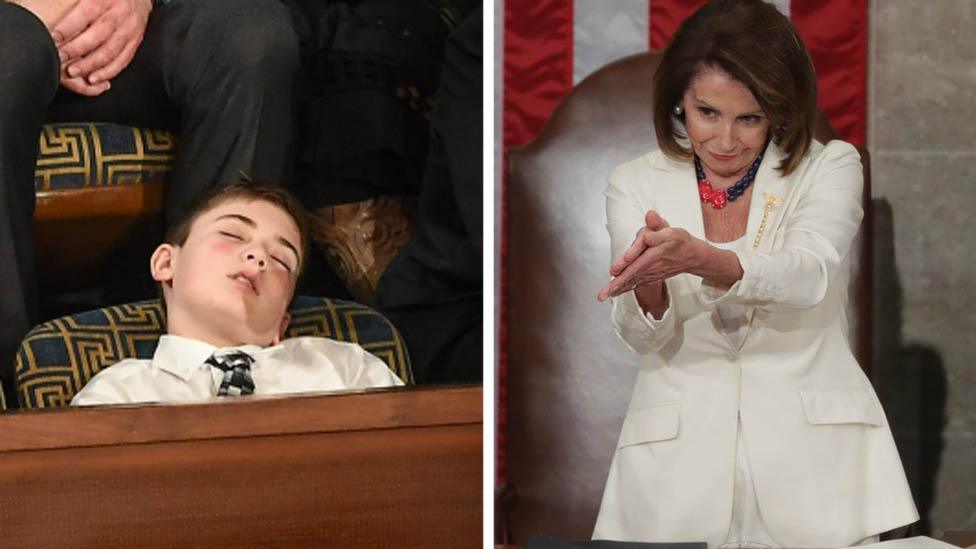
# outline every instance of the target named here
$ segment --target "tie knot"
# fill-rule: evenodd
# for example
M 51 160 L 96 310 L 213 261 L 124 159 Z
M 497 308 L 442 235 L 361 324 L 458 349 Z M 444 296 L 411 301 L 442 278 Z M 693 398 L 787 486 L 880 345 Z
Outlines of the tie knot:
M 243 351 L 235 350 L 219 354 L 215 353 L 206 360 L 206 363 L 216 367 L 224 371 L 231 371 L 237 369 L 249 369 L 254 362 L 254 358 Z
M 222 379 L 217 391 L 217 396 L 236 396 L 253 394 L 255 388 L 250 369 L 255 359 L 248 354 L 237 350 L 219 354 L 214 353 L 205 362 L 223 371 Z

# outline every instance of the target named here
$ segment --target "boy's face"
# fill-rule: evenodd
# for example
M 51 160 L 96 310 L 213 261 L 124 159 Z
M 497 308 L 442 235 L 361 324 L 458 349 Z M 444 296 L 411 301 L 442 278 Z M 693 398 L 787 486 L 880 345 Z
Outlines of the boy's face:
M 198 339 L 219 346 L 246 344 L 269 345 L 279 342 L 289 319 L 287 308 L 293 295 L 302 258 L 299 227 L 287 212 L 275 205 L 261 200 L 231 198 L 204 213 L 193 222 L 184 246 L 161 245 L 152 256 L 153 278 L 162 283 L 167 302 L 169 333 Z

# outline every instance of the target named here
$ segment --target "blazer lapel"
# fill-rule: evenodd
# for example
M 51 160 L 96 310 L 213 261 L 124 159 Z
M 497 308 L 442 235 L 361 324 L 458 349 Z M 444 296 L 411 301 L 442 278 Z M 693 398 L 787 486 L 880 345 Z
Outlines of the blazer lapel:
M 671 226 L 684 228 L 694 237 L 705 240 L 704 225 L 693 166 L 689 163 L 669 158 L 664 155 L 656 155 L 653 167 L 655 171 L 655 186 L 661 190 L 654 198 L 660 214 Z M 701 278 L 693 275 L 688 275 L 687 279 L 692 287 L 692 291 L 696 293 L 700 290 Z
M 659 207 L 661 216 L 672 226 L 684 228 L 697 238 L 705 239 L 704 225 L 693 166 L 687 162 L 683 162 L 669 158 L 663 155 L 657 155 L 655 160 L 654 168 L 660 173 L 655 174 L 658 179 L 655 183 L 661 190 L 660 194 L 654 198 Z

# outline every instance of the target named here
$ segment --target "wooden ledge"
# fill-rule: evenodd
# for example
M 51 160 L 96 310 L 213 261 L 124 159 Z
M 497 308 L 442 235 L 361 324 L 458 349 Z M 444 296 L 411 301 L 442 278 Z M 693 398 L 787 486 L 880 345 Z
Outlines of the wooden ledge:
M 0 456 L 12 452 L 166 442 L 178 442 L 261 436 L 327 433 L 422 426 L 472 425 L 482 423 L 482 386 L 440 388 L 418 387 L 282 397 L 250 397 L 204 404 L 83 407 L 53 410 L 34 410 L 0 414 Z

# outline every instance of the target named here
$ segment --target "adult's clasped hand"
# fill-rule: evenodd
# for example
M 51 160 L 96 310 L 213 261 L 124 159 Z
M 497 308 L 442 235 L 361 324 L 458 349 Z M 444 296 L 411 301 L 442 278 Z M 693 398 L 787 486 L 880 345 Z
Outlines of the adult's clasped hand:
M 671 227 L 657 212 L 650 210 L 645 215 L 645 226 L 638 231 L 634 240 L 622 256 L 613 261 L 610 267 L 610 275 L 614 278 L 598 293 L 597 300 L 602 301 L 632 290 L 641 285 L 657 283 L 683 272 L 687 272 L 695 262 L 702 241 L 694 237 L 684 229 Z
M 130 63 L 143 39 L 149 16 L 153 6 L 152 0 L 77 0 L 51 28 L 51 33 L 61 61 L 61 74 L 60 83 L 66 88 L 81 95 L 96 96 L 106 92 L 111 86 L 110 82 Z

